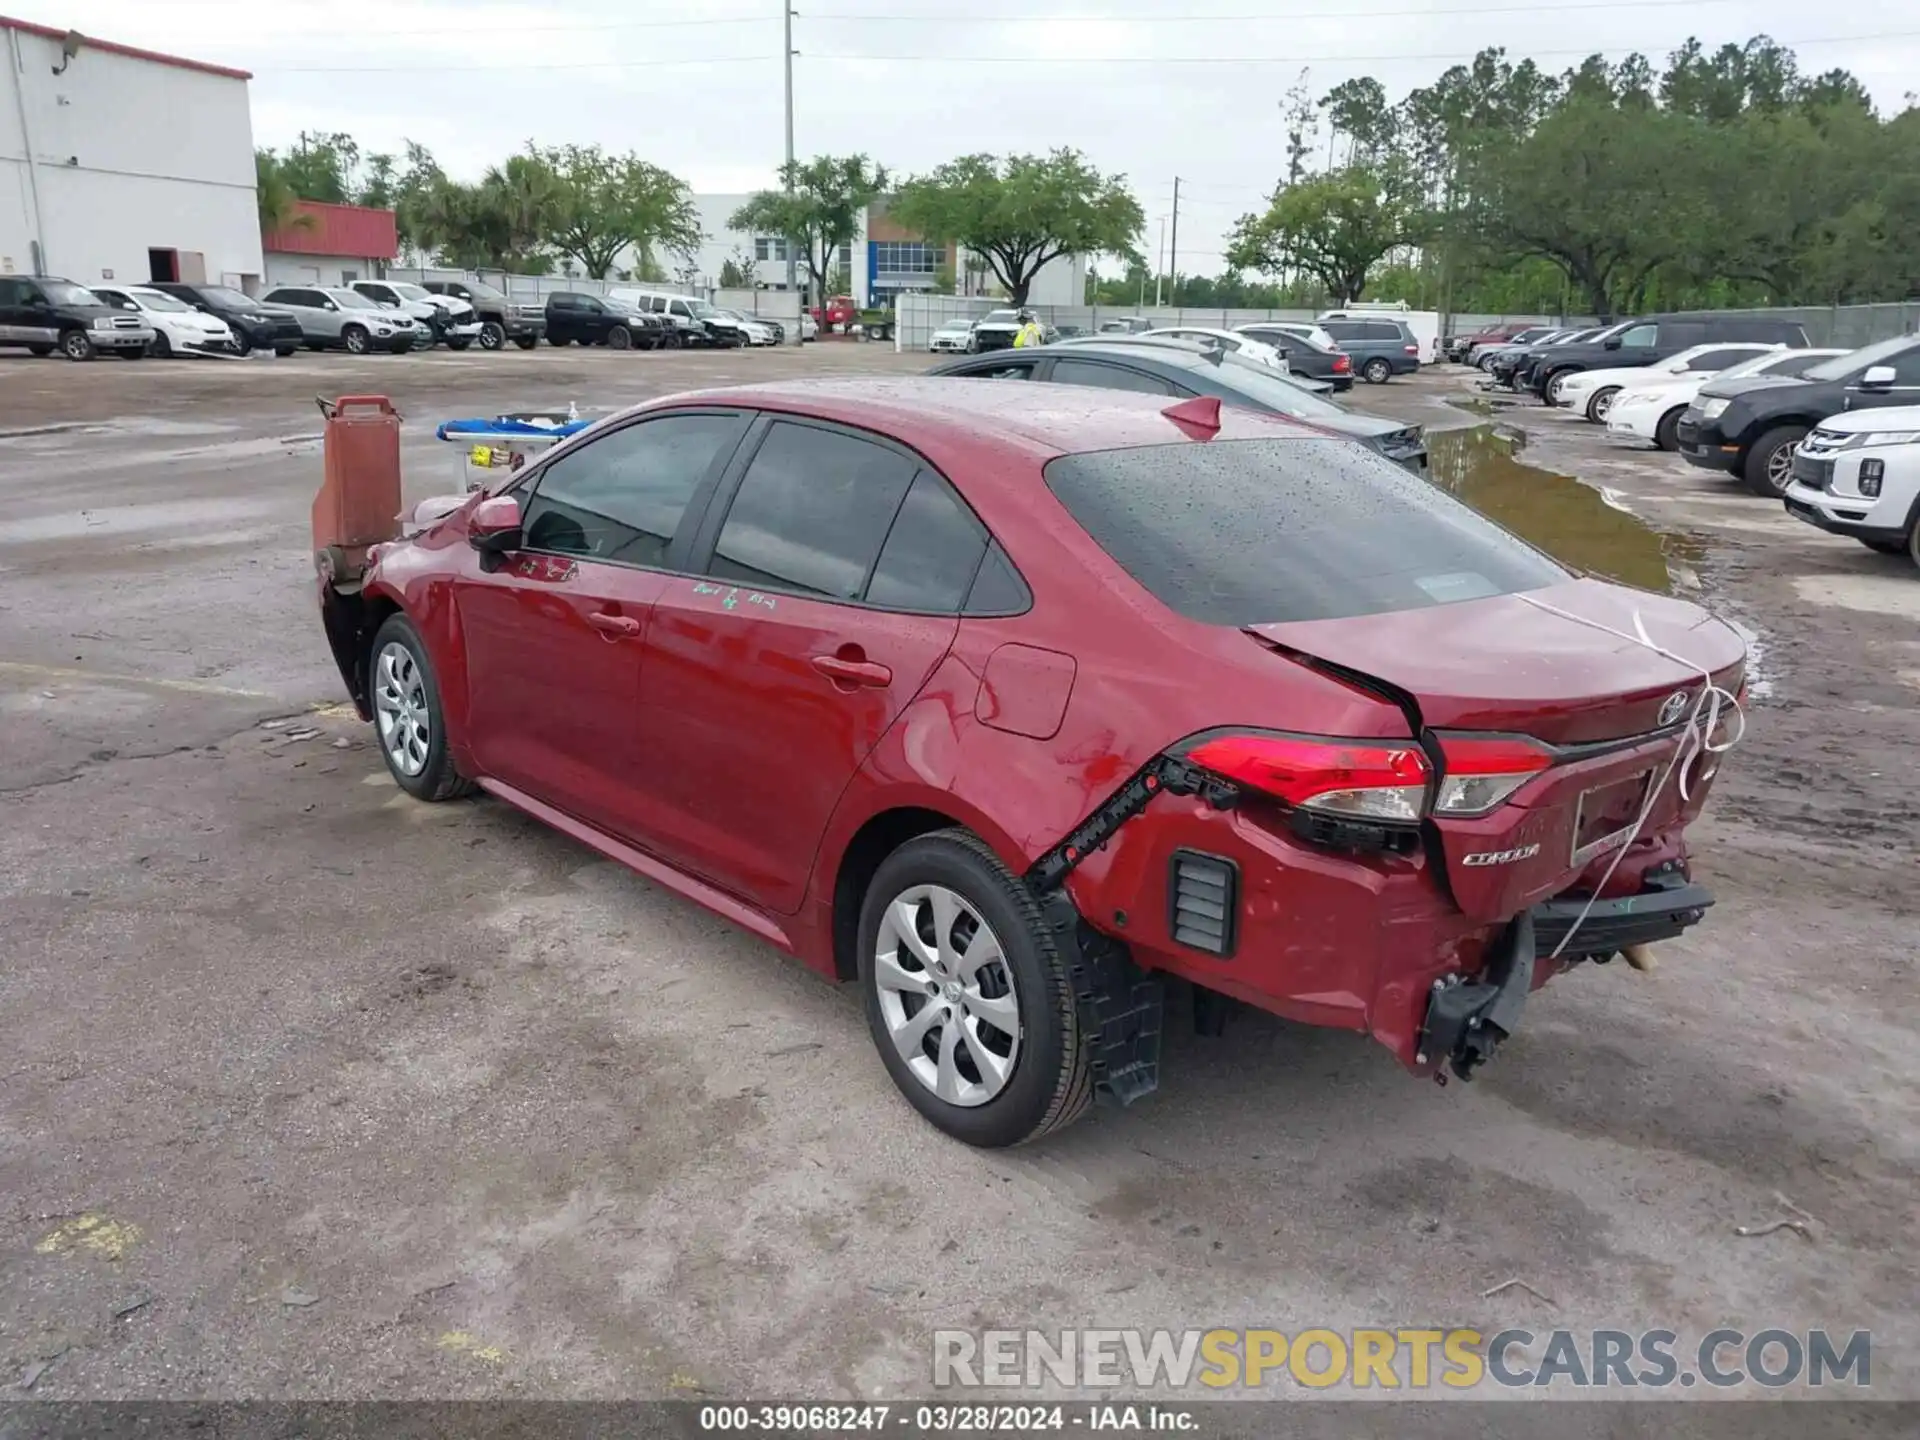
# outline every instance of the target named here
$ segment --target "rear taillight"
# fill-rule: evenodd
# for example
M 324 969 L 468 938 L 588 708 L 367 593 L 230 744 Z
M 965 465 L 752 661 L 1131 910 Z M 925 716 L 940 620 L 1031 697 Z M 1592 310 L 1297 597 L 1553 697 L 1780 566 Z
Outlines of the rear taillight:
M 1403 824 L 1417 823 L 1423 815 L 1431 770 L 1423 752 L 1411 742 L 1385 742 L 1245 732 L 1205 740 L 1185 756 L 1191 763 L 1299 808 L 1331 816 Z
M 1350 357 L 1343 353 L 1334 356 L 1332 364 L 1333 372 L 1338 373 L 1350 371 L 1351 367 Z
M 1418 346 L 1411 344 L 1403 346 L 1404 352 L 1411 355 L 1418 355 Z
M 1440 742 L 1446 768 L 1435 795 L 1434 812 L 1435 816 L 1467 817 L 1483 815 L 1499 806 L 1529 780 L 1553 764 L 1552 752 L 1525 737 L 1499 736 L 1473 737 L 1444 735 Z

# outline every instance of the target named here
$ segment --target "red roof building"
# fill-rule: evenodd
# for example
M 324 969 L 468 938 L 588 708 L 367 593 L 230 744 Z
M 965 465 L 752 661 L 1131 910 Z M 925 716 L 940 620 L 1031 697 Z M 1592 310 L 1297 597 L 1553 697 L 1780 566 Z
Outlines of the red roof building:
M 263 248 L 269 253 L 342 257 L 390 262 L 398 257 L 399 249 L 395 211 L 390 210 L 301 200 L 295 208 L 304 221 L 263 235 Z

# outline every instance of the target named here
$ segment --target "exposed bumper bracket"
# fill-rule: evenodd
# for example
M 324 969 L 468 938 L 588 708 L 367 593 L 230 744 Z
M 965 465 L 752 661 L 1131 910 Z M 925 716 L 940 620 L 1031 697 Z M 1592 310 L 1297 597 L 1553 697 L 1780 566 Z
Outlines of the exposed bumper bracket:
M 1057 890 L 1041 899 L 1041 914 L 1068 969 L 1083 1039 L 1092 1046 L 1091 1065 L 1096 1103 L 1124 1106 L 1157 1090 L 1160 1043 L 1164 1013 L 1164 986 L 1159 977 L 1139 969 L 1122 946 L 1086 926 L 1066 893 Z
M 1524 912 L 1509 924 L 1489 955 L 1482 980 L 1469 981 L 1454 975 L 1435 981 L 1418 1046 L 1417 1063 L 1449 1063 L 1459 1079 L 1470 1081 L 1473 1069 L 1491 1059 L 1500 1043 L 1517 1029 L 1533 980 L 1537 943 L 1532 913 Z
M 1179 795 L 1203 794 L 1209 804 L 1222 809 L 1231 807 L 1239 795 L 1237 787 L 1171 755 L 1161 755 L 1148 762 L 1061 841 L 1035 861 L 1023 877 L 1036 894 L 1044 896 L 1056 890 L 1089 853 L 1103 846 L 1126 821 L 1144 809 L 1162 791 Z
M 1589 910 L 1585 898 L 1562 898 L 1536 905 L 1531 912 L 1539 955 L 1551 955 L 1572 930 L 1574 937 L 1560 957 L 1567 961 L 1611 956 L 1630 945 L 1647 944 L 1673 938 L 1700 921 L 1715 899 L 1705 887 L 1693 883 L 1676 869 L 1647 877 L 1642 889 L 1633 895 L 1595 901 Z

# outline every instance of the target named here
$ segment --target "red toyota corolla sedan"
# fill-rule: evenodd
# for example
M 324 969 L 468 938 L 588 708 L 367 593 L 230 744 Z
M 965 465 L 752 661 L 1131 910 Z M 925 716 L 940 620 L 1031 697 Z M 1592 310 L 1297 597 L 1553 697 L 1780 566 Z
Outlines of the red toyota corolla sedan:
M 1202 400 L 943 378 L 782 384 L 674 396 L 607 419 L 417 535 L 377 547 L 363 576 L 322 572 L 327 630 L 349 688 L 399 786 L 425 801 L 480 788 L 743 926 L 830 977 L 859 983 L 877 1050 L 899 1089 L 933 1124 L 974 1145 L 1016 1144 L 1071 1122 L 1097 1097 L 1129 1101 L 1156 1085 L 1165 976 L 1191 981 L 1203 1030 L 1232 1002 L 1373 1036 L 1416 1073 L 1471 1072 L 1516 1025 L 1527 994 L 1559 970 L 1681 933 L 1712 901 L 1689 877 L 1683 831 L 1703 803 L 1745 659 L 1739 636 L 1690 603 L 1574 575 L 1460 503 L 1353 442 Z

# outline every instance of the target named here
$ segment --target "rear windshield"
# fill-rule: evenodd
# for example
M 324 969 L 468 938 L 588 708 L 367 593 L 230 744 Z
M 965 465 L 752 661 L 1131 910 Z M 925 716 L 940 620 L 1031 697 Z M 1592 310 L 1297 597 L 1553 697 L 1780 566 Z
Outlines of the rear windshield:
M 1052 492 L 1107 554 L 1162 603 L 1193 620 L 1225 625 L 1341 618 L 1420 608 L 1544 587 L 1569 579 L 1569 573 L 1467 506 L 1360 445 L 1340 439 L 1292 438 L 1151 446 L 1062 456 L 1047 464 L 1044 477 Z

